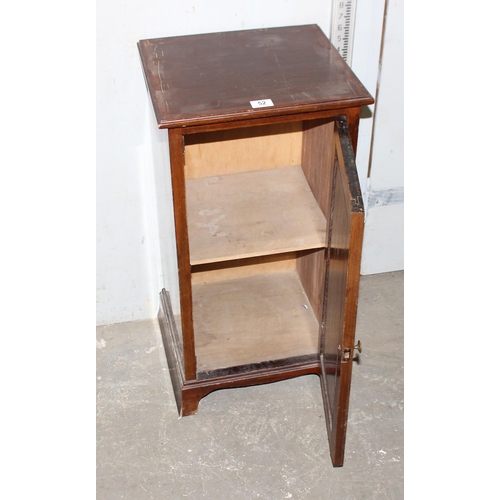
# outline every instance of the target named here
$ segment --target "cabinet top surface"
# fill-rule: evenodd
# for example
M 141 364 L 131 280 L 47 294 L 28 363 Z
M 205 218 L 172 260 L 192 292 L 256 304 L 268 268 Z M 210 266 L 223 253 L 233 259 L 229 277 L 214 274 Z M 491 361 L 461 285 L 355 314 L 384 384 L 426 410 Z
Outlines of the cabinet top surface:
M 165 128 L 276 116 L 304 112 L 355 107 L 372 103 L 373 99 L 344 61 L 317 25 L 237 31 L 141 40 L 138 45 L 146 81 L 159 127 Z M 250 102 L 269 100 L 264 103 L 255 103 L 253 108 Z

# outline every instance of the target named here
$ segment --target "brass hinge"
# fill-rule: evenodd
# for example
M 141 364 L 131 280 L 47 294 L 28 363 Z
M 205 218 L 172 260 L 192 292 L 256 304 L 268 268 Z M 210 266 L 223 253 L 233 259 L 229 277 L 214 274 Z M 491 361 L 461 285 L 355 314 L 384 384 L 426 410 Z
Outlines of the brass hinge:
M 347 348 L 345 348 L 342 353 L 342 362 L 344 363 L 348 362 L 351 358 L 351 349 Z
M 339 344 L 339 350 L 341 350 L 342 352 L 342 362 L 345 363 L 351 360 L 351 349 L 349 348 L 345 348 L 344 347 L 343 352 L 341 346 Z M 359 340 L 356 345 L 355 344 L 354 349 L 357 349 L 360 353 L 362 352 L 362 348 L 361 343 Z

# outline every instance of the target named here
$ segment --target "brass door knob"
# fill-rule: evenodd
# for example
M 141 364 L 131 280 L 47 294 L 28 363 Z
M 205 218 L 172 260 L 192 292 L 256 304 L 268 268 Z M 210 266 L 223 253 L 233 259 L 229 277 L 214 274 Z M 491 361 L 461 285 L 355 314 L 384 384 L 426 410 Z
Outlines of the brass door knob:
M 359 352 L 360 354 L 362 351 L 362 346 L 361 341 L 358 340 L 357 344 L 354 347 L 355 350 L 356 348 Z

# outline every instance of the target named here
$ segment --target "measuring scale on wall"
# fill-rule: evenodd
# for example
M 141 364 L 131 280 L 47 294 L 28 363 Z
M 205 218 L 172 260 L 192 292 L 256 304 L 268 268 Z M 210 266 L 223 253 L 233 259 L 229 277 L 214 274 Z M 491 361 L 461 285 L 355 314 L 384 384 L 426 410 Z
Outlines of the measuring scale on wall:
M 352 49 L 352 36 L 354 25 L 356 6 L 356 0 L 334 0 L 332 10 L 331 28 L 330 39 L 332 44 L 338 51 L 346 63 L 351 67 Z

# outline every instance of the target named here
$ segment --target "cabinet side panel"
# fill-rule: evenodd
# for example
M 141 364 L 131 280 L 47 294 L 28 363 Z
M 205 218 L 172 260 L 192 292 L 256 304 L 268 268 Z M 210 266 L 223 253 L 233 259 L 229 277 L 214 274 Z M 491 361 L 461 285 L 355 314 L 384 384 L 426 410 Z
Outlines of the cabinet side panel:
M 319 323 L 321 323 L 323 304 L 324 282 L 324 278 L 326 258 L 326 250 L 324 248 L 320 249 L 298 253 L 296 265 L 297 272 L 303 287 L 307 295 L 312 308 Z
M 303 122 L 302 159 L 302 169 L 314 196 L 327 221 L 329 215 L 333 164 L 333 142 L 334 121 L 330 118 Z M 300 255 L 297 260 L 297 271 L 318 320 L 321 324 L 323 301 L 326 256 L 325 249 L 320 249 Z
M 162 338 L 169 369 L 170 376 L 179 414 L 181 414 L 182 402 L 182 388 L 185 382 L 184 378 L 183 365 L 182 343 L 179 337 L 179 333 L 176 326 L 176 321 L 172 309 L 169 292 L 164 289 L 160 292 L 160 305 L 158 315 Z
M 187 226 L 186 193 L 184 173 L 184 149 L 182 131 L 178 129 L 170 129 L 169 134 L 169 140 L 172 182 L 176 236 L 180 293 L 181 317 L 183 344 L 185 379 L 191 380 L 196 378 L 196 362 L 194 346 L 194 334 L 193 327 L 191 277 L 189 243 Z
M 333 164 L 333 146 L 334 120 L 331 118 L 304 122 L 303 127 L 302 166 L 304 173 L 312 192 L 326 219 L 329 217 L 330 203 L 331 183 Z

